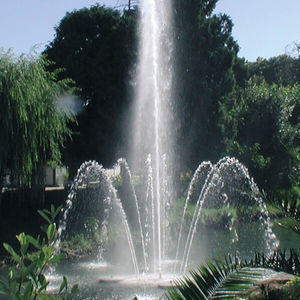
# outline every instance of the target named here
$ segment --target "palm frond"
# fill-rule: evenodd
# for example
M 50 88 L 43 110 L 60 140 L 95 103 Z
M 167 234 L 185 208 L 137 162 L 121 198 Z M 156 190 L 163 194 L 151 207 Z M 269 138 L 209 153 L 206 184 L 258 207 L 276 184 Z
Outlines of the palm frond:
M 292 230 L 298 234 L 300 234 L 300 221 L 294 218 L 286 218 L 277 222 L 278 225 L 286 229 Z
M 300 265 L 299 254 L 296 250 L 290 249 L 289 256 L 287 251 L 276 251 L 269 256 L 262 254 L 256 253 L 252 260 L 243 262 L 237 257 L 228 256 L 223 260 L 209 259 L 197 269 L 190 272 L 189 276 L 184 276 L 176 281 L 174 287 L 169 290 L 167 295 L 168 299 L 175 300 L 230 299 L 234 299 L 237 297 L 245 297 L 254 287 L 258 280 L 262 280 L 271 270 L 278 271 L 284 271 L 291 274 L 300 275 Z
M 261 267 L 271 269 L 275 271 L 280 271 L 299 276 L 300 274 L 300 256 L 299 252 L 294 249 L 290 249 L 288 250 L 278 250 L 274 251 L 271 255 L 266 256 L 265 254 L 260 253 L 256 253 L 254 258 L 244 263 L 245 266 L 252 267 Z
M 172 300 L 215 299 L 232 299 L 238 296 L 242 296 L 254 287 L 255 281 L 262 279 L 265 274 L 265 269 L 255 269 L 244 267 L 236 257 L 233 262 L 231 255 L 223 261 L 219 260 L 207 260 L 205 264 L 201 265 L 197 270 L 191 271 L 189 276 L 185 276 L 177 281 L 175 287 L 169 290 L 167 297 Z

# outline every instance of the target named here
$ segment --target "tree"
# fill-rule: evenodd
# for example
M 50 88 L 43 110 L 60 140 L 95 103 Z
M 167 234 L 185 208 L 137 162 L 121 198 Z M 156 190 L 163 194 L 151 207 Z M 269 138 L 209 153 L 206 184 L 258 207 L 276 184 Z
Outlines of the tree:
M 31 185 L 34 177 L 49 160 L 59 165 L 61 158 L 61 148 L 66 140 L 71 134 L 70 130 L 67 126 L 67 120 L 73 120 L 72 116 L 67 116 L 61 113 L 57 108 L 59 101 L 59 96 L 67 93 L 71 93 L 70 80 L 63 80 L 57 81 L 58 71 L 52 73 L 45 71 L 50 62 L 40 57 L 28 56 L 15 57 L 9 52 L 0 54 L 0 90 L 1 112 L 0 125 L 1 129 L 0 142 L 0 179 L 8 173 L 11 177 L 27 185 Z
M 247 64 L 249 71 L 249 78 L 255 75 L 264 77 L 267 83 L 271 84 L 273 83 L 286 86 L 289 85 L 293 85 L 300 82 L 300 59 L 296 58 L 286 55 L 279 55 L 279 56 L 268 58 L 270 59 L 257 58 L 256 62 Z
M 222 118 L 220 120 L 220 127 L 223 133 L 223 139 L 226 149 L 227 154 L 235 156 L 249 168 L 251 174 L 262 188 L 269 191 L 278 188 L 289 188 L 293 185 L 299 185 L 299 177 L 294 175 L 299 171 L 299 121 L 298 116 L 300 93 L 300 89 L 299 85 L 288 87 L 267 84 L 265 80 L 258 77 L 250 79 L 245 89 L 239 88 L 235 91 L 227 96 L 221 107 Z
M 81 98 L 86 104 L 85 109 L 78 117 L 78 125 L 75 129 L 77 133 L 67 147 L 64 158 L 67 165 L 71 166 L 73 174 L 83 161 L 93 159 L 98 161 L 107 166 L 113 164 L 120 155 L 124 155 L 122 146 L 125 142 L 123 131 L 124 119 L 126 119 L 126 110 L 129 105 L 129 97 L 130 91 L 129 86 L 130 72 L 135 56 L 135 48 L 136 10 L 131 10 L 122 14 L 119 11 L 96 5 L 89 8 L 85 8 L 67 13 L 56 28 L 56 35 L 54 39 L 47 47 L 45 51 L 49 59 L 55 62 L 56 66 L 65 68 L 64 76 L 72 78 L 81 89 Z
M 178 125 L 179 138 L 177 144 L 179 149 L 178 153 L 183 153 L 180 159 L 186 167 L 193 168 L 203 160 L 216 160 L 220 154 L 220 132 L 217 126 L 219 115 L 219 104 L 223 96 L 232 91 L 235 81 L 233 69 L 237 60 L 238 45 L 232 38 L 231 33 L 233 24 L 228 16 L 223 14 L 215 15 L 213 13 L 217 0 L 204 0 L 200 1 L 190 0 L 174 0 L 176 42 L 175 51 L 175 75 L 174 96 L 176 100 L 178 115 L 176 119 L 180 121 Z

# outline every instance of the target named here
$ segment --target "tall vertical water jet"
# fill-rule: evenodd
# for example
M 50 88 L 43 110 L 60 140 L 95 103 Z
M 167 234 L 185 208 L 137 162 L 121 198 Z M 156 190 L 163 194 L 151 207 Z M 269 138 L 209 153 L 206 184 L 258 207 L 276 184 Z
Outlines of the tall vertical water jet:
M 164 213 L 162 195 L 162 159 L 163 155 L 167 156 L 170 162 L 172 159 L 170 149 L 173 149 L 173 143 L 171 135 L 171 122 L 170 113 L 172 110 L 171 101 L 172 69 L 172 49 L 173 45 L 171 29 L 172 27 L 171 5 L 170 0 L 141 0 L 141 13 L 139 37 L 139 54 L 137 76 L 135 81 L 136 85 L 136 89 L 133 112 L 132 136 L 130 138 L 132 147 L 130 151 L 130 162 L 134 169 L 141 168 L 146 155 L 150 153 L 152 158 L 153 168 L 153 177 L 155 220 L 153 220 L 155 225 L 154 244 L 156 245 L 154 263 L 154 269 L 159 272 L 161 271 L 161 264 L 163 249 L 162 239 L 164 224 L 162 220 L 162 213 Z

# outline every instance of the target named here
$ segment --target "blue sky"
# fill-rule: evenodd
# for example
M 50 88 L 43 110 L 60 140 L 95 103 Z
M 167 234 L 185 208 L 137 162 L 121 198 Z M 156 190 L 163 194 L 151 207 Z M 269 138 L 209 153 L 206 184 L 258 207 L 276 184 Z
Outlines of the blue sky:
M 266 58 L 290 52 L 293 45 L 300 42 L 300 0 L 219 0 L 216 11 L 228 14 L 231 18 L 234 24 L 233 31 L 233 37 L 237 40 L 240 47 L 239 56 L 245 57 L 250 61 L 254 61 L 258 56 Z
M 234 23 L 233 36 L 238 42 L 240 46 L 239 56 L 244 57 L 250 61 L 254 61 L 258 56 L 267 58 L 291 51 L 293 43 L 300 41 L 300 20 L 299 16 L 300 8 L 300 0 L 219 0 L 216 9 L 216 13 L 225 13 L 229 15 Z M 96 3 L 103 4 L 110 6 L 117 6 L 128 3 L 128 0 L 104 0 L 100 1 L 84 0 L 0 0 L 0 47 L 6 49 L 11 48 L 15 54 L 28 53 L 33 46 L 37 46 L 36 51 L 41 52 L 47 43 L 53 39 L 54 35 L 54 26 L 58 24 L 67 11 L 84 7 L 88 7 Z

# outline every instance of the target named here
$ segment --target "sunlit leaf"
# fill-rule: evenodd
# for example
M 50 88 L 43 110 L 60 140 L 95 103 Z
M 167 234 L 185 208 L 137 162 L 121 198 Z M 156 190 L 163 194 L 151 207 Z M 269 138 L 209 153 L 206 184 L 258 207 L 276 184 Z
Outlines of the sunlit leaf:
M 49 225 L 47 231 L 47 233 L 48 241 L 52 241 L 54 237 L 55 231 L 56 230 L 55 223 L 54 225 L 53 223 Z

